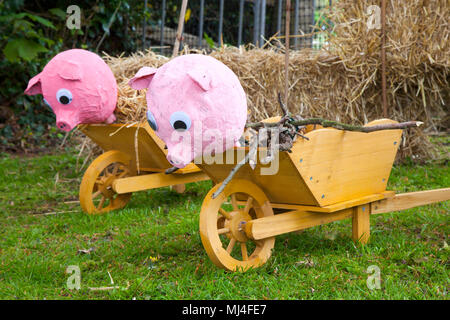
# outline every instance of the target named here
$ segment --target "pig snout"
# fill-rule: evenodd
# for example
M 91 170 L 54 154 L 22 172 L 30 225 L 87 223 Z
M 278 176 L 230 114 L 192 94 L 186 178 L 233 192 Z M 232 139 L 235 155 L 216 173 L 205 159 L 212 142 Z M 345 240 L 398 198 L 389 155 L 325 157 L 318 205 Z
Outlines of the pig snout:
M 179 144 L 172 147 L 168 146 L 168 153 L 167 158 L 170 163 L 175 167 L 179 168 L 183 168 L 189 164 L 192 160 L 190 147 L 189 145 L 189 150 L 186 145 L 185 147 L 180 144 Z
M 167 158 L 170 163 L 175 167 L 179 168 L 183 168 L 189 164 L 190 162 L 190 160 L 186 160 L 176 156 L 168 155 Z
M 70 131 L 77 126 L 78 123 L 79 122 L 68 119 L 61 118 L 63 119 L 57 117 L 56 124 L 57 127 L 62 130 L 66 132 L 68 132 Z

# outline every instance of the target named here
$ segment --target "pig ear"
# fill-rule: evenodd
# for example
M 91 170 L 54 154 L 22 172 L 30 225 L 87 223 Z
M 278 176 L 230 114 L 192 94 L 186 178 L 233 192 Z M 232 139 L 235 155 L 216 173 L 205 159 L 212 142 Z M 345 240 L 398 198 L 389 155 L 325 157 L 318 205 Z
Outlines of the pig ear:
M 187 75 L 198 85 L 205 91 L 208 91 L 212 86 L 212 82 L 210 77 L 206 70 L 191 70 L 187 72 Z
M 82 69 L 78 63 L 70 61 L 66 61 L 60 68 L 57 73 L 58 73 L 58 75 L 64 79 L 69 80 L 81 80 L 82 78 Z
M 153 77 L 157 70 L 156 68 L 146 67 L 142 67 L 136 74 L 133 78 L 129 80 L 128 84 L 134 89 L 139 90 L 148 88 L 153 78 Z
M 27 95 L 31 95 L 42 94 L 41 81 L 41 73 L 40 73 L 28 81 L 28 85 L 25 91 L 23 92 Z

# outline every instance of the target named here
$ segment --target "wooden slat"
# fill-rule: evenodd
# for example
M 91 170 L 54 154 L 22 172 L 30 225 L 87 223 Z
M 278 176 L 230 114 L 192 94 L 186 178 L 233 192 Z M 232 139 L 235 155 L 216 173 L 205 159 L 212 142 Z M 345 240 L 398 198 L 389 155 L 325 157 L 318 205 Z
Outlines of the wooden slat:
M 429 204 L 442 201 L 446 201 L 450 200 L 450 188 L 442 188 L 444 189 L 439 189 L 398 194 L 391 198 L 386 199 L 375 202 L 371 204 L 371 214 L 377 214 L 389 212 L 404 210 L 415 207 Z
M 145 175 L 129 177 L 115 180 L 112 185 L 113 190 L 119 194 L 134 192 L 162 187 L 199 181 L 207 180 L 210 178 L 204 173 L 200 171 L 192 173 L 183 175 L 179 175 L 160 173 L 156 173 Z
M 258 240 L 286 233 L 300 230 L 340 220 L 347 218 L 351 218 L 353 215 L 353 209 L 349 208 L 332 213 L 315 213 L 300 211 L 293 211 L 272 216 L 252 220 L 247 223 L 245 229 L 247 235 L 251 238 Z
M 360 198 L 354 199 L 323 207 L 314 206 L 298 205 L 285 204 L 275 203 L 271 203 L 272 208 L 292 210 L 300 211 L 319 212 L 325 212 L 330 213 L 360 205 L 387 198 L 391 198 L 395 195 L 395 191 L 385 191 L 385 192 L 362 197 Z M 245 205 L 245 201 L 237 201 L 241 205 Z

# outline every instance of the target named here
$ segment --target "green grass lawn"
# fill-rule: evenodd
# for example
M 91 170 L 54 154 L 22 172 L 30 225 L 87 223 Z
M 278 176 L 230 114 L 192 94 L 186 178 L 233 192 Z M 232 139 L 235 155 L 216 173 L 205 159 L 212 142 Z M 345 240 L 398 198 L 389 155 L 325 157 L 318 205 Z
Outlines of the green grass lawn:
M 211 187 L 211 182 L 189 184 L 184 194 L 177 194 L 166 188 L 135 193 L 125 209 L 98 216 L 89 216 L 82 213 L 77 201 L 81 173 L 75 173 L 76 156 L 70 153 L 26 158 L 16 158 L 6 155 L 0 157 L 0 296 L 3 299 L 194 299 L 446 299 L 449 288 L 448 258 L 449 202 L 371 217 L 371 243 L 366 246 L 355 246 L 351 240 L 351 221 L 347 220 L 277 237 L 273 256 L 263 267 L 244 273 L 232 273 L 216 268 L 208 258 L 202 246 L 198 230 L 198 216 L 203 198 Z M 450 170 L 446 164 L 394 166 L 388 188 L 401 192 L 446 187 L 450 186 Z M 71 265 L 79 266 L 81 273 L 81 290 L 68 290 L 66 268 Z M 378 266 L 381 274 L 381 289 L 367 289 L 367 268 L 372 265 Z M 89 288 L 111 287 L 110 274 L 118 290 L 94 291 Z

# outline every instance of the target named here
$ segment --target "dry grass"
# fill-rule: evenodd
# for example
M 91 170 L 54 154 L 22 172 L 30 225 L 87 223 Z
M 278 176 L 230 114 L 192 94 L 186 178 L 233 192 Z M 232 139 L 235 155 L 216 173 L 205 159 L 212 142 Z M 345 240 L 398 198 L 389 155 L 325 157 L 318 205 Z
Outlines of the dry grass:
M 307 117 L 322 117 L 349 123 L 364 123 L 382 117 L 381 86 L 380 30 L 368 30 L 366 9 L 372 1 L 352 1 L 346 0 L 335 3 L 331 18 L 335 25 L 330 33 L 328 45 L 321 50 L 311 50 L 291 51 L 289 69 L 289 108 L 291 112 Z M 389 117 L 399 121 L 418 120 L 426 122 L 423 130 L 414 129 L 405 134 L 398 158 L 409 157 L 422 160 L 434 157 L 435 153 L 426 133 L 442 128 L 448 120 L 448 79 L 450 62 L 449 29 L 447 18 L 450 10 L 445 1 L 410 1 L 390 0 L 387 7 L 386 28 L 387 33 L 386 48 Z M 223 62 L 237 74 L 247 95 L 250 121 L 260 120 L 280 113 L 277 101 L 277 92 L 284 92 L 284 49 L 277 40 L 271 39 L 264 48 L 244 47 L 224 47 L 211 52 L 211 56 Z M 145 89 L 138 92 L 129 87 L 127 81 L 143 66 L 159 67 L 170 59 L 151 52 L 138 52 L 129 57 L 105 57 L 117 79 L 119 87 L 119 98 L 116 113 L 119 122 L 127 123 L 145 120 Z M 193 50 L 185 49 L 181 54 L 192 53 Z

